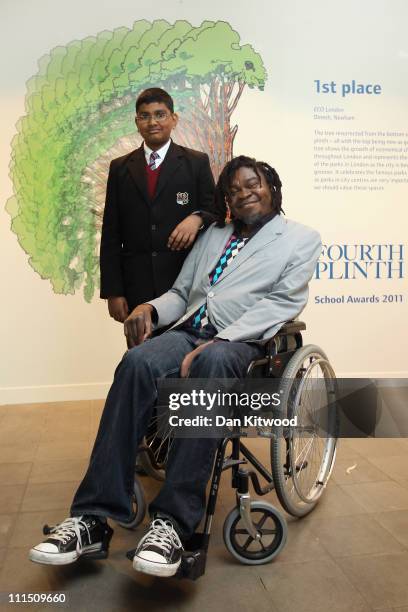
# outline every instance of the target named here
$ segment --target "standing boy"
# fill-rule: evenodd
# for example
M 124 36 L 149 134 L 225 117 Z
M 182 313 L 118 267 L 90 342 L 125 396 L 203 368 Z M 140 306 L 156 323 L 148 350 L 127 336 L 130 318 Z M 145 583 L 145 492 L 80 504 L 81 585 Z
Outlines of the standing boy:
M 136 102 L 136 126 L 144 140 L 140 148 L 112 161 L 110 166 L 102 231 L 100 257 L 101 279 L 101 298 L 108 299 L 109 315 L 122 323 L 136 306 L 161 295 L 172 286 L 199 231 L 211 223 L 213 216 L 208 212 L 213 200 L 214 182 L 207 154 L 177 145 L 170 138 L 172 130 L 177 126 L 178 119 L 171 96 L 164 89 L 150 88 L 141 93 Z

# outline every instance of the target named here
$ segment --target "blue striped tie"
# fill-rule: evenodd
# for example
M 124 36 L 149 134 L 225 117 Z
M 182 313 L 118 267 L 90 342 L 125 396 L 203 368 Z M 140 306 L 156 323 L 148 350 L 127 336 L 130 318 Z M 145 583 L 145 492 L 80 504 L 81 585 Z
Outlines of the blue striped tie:
M 233 233 L 224 248 L 221 256 L 217 264 L 209 276 L 210 284 L 211 286 L 216 283 L 224 271 L 230 264 L 247 242 L 248 238 L 239 238 Z M 207 306 L 207 302 L 205 302 L 197 311 L 190 316 L 186 323 L 196 329 L 200 329 L 204 327 L 210 322 L 208 317 Z

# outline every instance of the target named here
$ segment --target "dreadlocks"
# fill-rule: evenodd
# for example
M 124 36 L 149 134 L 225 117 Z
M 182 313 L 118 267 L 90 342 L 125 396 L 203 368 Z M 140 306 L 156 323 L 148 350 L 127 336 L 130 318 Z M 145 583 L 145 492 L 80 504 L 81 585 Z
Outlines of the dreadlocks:
M 265 178 L 270 190 L 272 198 L 272 205 L 277 214 L 283 212 L 281 205 L 282 204 L 281 181 L 275 169 L 265 162 L 259 161 L 249 157 L 241 155 L 228 162 L 220 174 L 215 190 L 213 211 L 216 217 L 218 227 L 224 227 L 227 214 L 227 206 L 226 201 L 230 194 L 230 189 L 233 178 L 238 169 L 242 167 L 252 168 L 257 175 L 261 180 L 260 171 Z

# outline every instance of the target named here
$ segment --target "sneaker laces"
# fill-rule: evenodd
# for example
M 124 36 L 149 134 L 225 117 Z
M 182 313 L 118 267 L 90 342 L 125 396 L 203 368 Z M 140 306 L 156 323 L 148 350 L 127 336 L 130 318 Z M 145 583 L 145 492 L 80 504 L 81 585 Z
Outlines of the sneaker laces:
M 180 539 L 171 521 L 158 518 L 152 521 L 150 528 L 146 535 L 140 540 L 138 548 L 139 549 L 148 545 L 154 545 L 159 547 L 168 553 L 170 552 L 172 548 L 180 549 L 182 546 Z
M 75 536 L 77 539 L 77 544 L 76 548 L 78 552 L 82 551 L 83 546 L 82 541 L 82 532 L 86 531 L 89 544 L 91 544 L 91 538 L 89 528 L 86 522 L 82 520 L 82 516 L 78 517 L 71 517 L 66 519 L 61 523 L 50 529 L 49 535 L 54 539 L 59 540 L 64 544 L 66 544 L 68 540 Z

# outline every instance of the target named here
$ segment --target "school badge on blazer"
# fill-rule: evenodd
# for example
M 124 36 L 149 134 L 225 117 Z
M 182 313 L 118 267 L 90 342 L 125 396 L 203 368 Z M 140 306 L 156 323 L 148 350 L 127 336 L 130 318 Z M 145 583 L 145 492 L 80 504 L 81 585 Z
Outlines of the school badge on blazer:
M 189 196 L 188 192 L 177 192 L 176 199 L 177 204 L 182 205 L 187 205 L 189 202 Z

